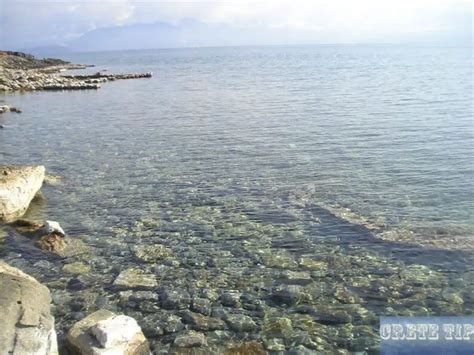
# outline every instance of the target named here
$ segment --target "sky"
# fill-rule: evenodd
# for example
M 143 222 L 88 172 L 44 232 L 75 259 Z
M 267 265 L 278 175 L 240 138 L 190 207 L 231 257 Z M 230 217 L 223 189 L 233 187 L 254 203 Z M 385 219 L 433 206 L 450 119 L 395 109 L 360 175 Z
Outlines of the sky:
M 228 38 L 220 40 L 219 45 L 239 43 L 281 44 L 304 43 L 308 44 L 353 43 L 418 43 L 452 45 L 472 45 L 472 22 L 473 0 L 257 0 L 210 0 L 206 1 L 190 0 L 165 1 L 155 0 L 142 1 L 130 0 L 0 0 L 0 49 L 18 49 L 45 46 L 63 45 L 81 48 L 81 39 L 85 36 L 94 39 L 89 33 L 98 33 L 105 28 L 131 28 L 138 25 L 165 22 L 178 27 L 190 21 L 196 21 L 212 29 L 226 27 Z M 205 37 L 201 43 L 212 43 L 211 39 L 207 42 Z M 209 31 L 202 36 L 211 36 Z M 113 36 L 113 31 L 108 34 Z

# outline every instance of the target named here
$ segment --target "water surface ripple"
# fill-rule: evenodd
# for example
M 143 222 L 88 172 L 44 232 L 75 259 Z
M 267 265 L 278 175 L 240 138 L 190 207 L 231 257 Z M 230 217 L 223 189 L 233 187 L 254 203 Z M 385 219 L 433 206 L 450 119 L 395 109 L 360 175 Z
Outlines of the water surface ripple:
M 22 245 L 6 228 L 1 257 L 39 278 L 52 289 L 60 333 L 89 312 L 104 307 L 135 316 L 156 348 L 168 350 L 181 328 L 165 329 L 171 315 L 186 316 L 163 305 L 164 291 L 171 289 L 212 302 L 212 316 L 229 322 L 229 314 L 246 314 L 257 324 L 255 330 L 210 330 L 187 324 L 205 333 L 209 349 L 219 352 L 232 344 L 254 339 L 262 342 L 267 349 L 304 347 L 319 350 L 370 351 L 377 348 L 378 315 L 473 314 L 474 275 L 473 240 L 473 106 L 472 55 L 470 48 L 430 48 L 367 46 L 311 46 L 306 47 L 220 48 L 68 54 L 73 62 L 97 64 L 92 70 L 108 69 L 112 72 L 155 72 L 152 79 L 119 81 L 105 84 L 99 91 L 15 93 L 1 96 L 8 104 L 21 107 L 23 114 L 0 116 L 0 159 L 2 163 L 44 164 L 50 172 L 64 177 L 61 185 L 43 187 L 43 198 L 36 200 L 27 215 L 32 218 L 58 220 L 69 234 L 84 241 L 92 249 L 90 255 L 58 259 Z M 134 301 L 110 285 L 120 271 L 133 267 L 147 271 L 159 280 L 158 297 Z M 173 255 L 151 262 L 137 258 L 137 246 L 165 245 Z M 81 262 L 92 268 L 83 276 L 64 272 L 63 265 Z M 223 294 L 230 291 L 242 294 L 239 302 L 231 306 Z M 70 278 L 79 279 L 83 287 L 71 287 Z

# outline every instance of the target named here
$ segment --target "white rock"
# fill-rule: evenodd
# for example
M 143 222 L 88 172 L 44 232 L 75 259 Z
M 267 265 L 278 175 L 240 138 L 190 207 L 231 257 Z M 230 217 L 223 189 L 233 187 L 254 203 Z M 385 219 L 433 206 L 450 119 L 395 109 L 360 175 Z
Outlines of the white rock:
M 31 201 L 42 186 L 45 174 L 45 166 L 0 166 L 0 220 L 10 221 L 22 216 L 27 209 Z
M 46 220 L 43 225 L 41 232 L 45 234 L 57 233 L 63 236 L 65 236 L 66 235 L 64 231 L 61 227 L 58 222 L 54 221 L 50 221 Z
M 134 318 L 123 315 L 120 315 L 101 321 L 91 328 L 92 333 L 104 349 L 117 346 L 130 341 L 137 333 L 141 332 L 141 330 Z
M 147 341 L 140 328 L 134 319 L 126 316 L 120 316 L 107 310 L 99 310 L 89 315 L 85 318 L 75 324 L 69 331 L 67 337 L 67 347 L 74 355 L 149 355 L 150 353 Z

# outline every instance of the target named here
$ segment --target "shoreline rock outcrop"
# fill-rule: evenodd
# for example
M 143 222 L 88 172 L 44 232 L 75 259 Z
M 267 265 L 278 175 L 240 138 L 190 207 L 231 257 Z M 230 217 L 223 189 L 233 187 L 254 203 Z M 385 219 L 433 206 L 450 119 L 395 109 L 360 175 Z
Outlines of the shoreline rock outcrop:
M 150 78 L 154 75 L 150 72 L 146 73 L 138 73 L 116 74 L 103 74 L 102 72 L 98 72 L 91 75 L 64 75 L 60 77 L 69 79 L 84 80 L 87 82 L 94 82 L 94 80 L 100 79 L 99 82 L 119 80 L 133 79 L 142 78 Z
M 11 221 L 23 215 L 26 211 L 30 203 L 42 186 L 45 175 L 45 166 L 0 166 L 0 221 Z
M 9 354 L 23 354 L 54 355 L 58 354 L 57 338 L 54 326 L 54 318 L 51 314 L 51 296 L 49 290 L 35 279 L 19 270 L 10 266 L 2 261 L 0 262 L 0 349 Z
M 17 91 L 26 91 L 45 90 L 50 91 L 77 90 L 100 89 L 101 83 L 114 80 L 125 79 L 148 78 L 153 75 L 149 73 L 115 74 L 105 74 L 99 73 L 87 75 L 58 75 L 65 70 L 85 69 L 94 65 L 88 65 L 74 64 L 57 59 L 39 59 L 27 54 L 16 52 L 0 52 L 0 92 Z

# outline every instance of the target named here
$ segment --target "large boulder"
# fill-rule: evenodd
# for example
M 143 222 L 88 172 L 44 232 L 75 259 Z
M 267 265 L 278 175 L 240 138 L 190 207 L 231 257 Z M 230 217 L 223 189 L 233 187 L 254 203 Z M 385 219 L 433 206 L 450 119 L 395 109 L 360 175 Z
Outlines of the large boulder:
M 25 354 L 46 355 L 58 354 L 56 334 L 54 327 L 54 319 L 51 314 L 50 306 L 51 300 L 49 290 L 29 275 L 0 261 L 0 348 L 3 354 L 21 355 Z
M 34 197 L 41 187 L 45 176 L 45 166 L 0 166 L 0 220 L 9 221 L 13 220 L 23 215 L 27 209 L 31 201 Z
M 118 315 L 108 310 L 100 310 L 91 314 L 74 325 L 70 330 L 67 336 L 67 346 L 72 354 L 83 355 L 103 355 L 107 354 L 122 355 L 150 355 L 148 343 L 136 321 L 130 317 L 122 315 Z

